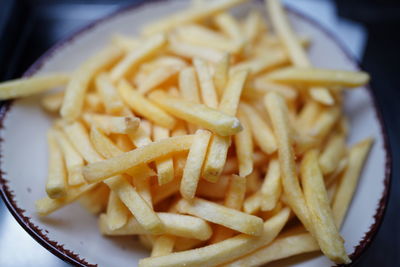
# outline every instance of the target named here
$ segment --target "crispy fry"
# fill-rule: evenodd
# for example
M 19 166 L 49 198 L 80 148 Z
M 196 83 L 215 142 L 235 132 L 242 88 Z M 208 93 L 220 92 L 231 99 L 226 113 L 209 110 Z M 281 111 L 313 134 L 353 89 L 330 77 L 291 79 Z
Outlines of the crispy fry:
M 223 12 L 216 16 L 214 19 L 215 24 L 220 28 L 223 33 L 232 39 L 231 43 L 232 42 L 240 48 L 242 48 L 244 44 L 244 39 L 239 24 L 233 16 L 226 12 Z
M 311 150 L 305 154 L 301 164 L 301 179 L 307 206 L 310 212 L 311 219 L 315 233 L 315 237 L 323 253 L 330 259 L 336 263 L 350 263 L 351 261 L 347 255 L 344 246 L 344 242 L 337 229 L 334 220 L 328 197 L 324 183 L 323 176 L 318 164 L 318 155 L 316 150 Z
M 60 113 L 63 118 L 69 121 L 75 121 L 79 116 L 83 107 L 85 94 L 88 88 L 89 83 L 95 74 L 102 69 L 108 66 L 118 59 L 122 54 L 122 50 L 115 47 L 107 47 L 94 55 L 90 58 L 77 69 L 72 76 L 67 86 L 65 91 L 65 95 L 61 109 Z
M 164 235 L 160 235 L 155 241 L 152 249 L 151 256 L 152 257 L 164 256 L 170 254 L 173 250 L 174 245 L 175 241 L 175 237 L 174 236 Z
M 346 150 L 344 136 L 335 134 L 329 140 L 321 154 L 321 155 L 319 159 L 319 163 L 321 170 L 324 175 L 326 175 L 333 172 L 338 166 Z
M 239 168 L 239 176 L 244 177 L 252 173 L 254 164 L 253 157 L 254 148 L 253 143 L 250 127 L 250 125 L 246 118 L 239 109 L 238 117 L 242 124 L 243 130 L 234 136 L 235 147 L 238 160 Z
M 96 78 L 96 85 L 97 91 L 98 91 L 104 105 L 107 113 L 112 114 L 116 114 L 122 111 L 124 107 L 124 105 L 119 96 L 117 90 L 112 83 L 111 80 L 107 74 L 103 73 L 100 73 Z
M 40 76 L 26 78 L 13 80 L 1 83 L 0 86 L 0 100 L 4 100 L 28 96 L 34 94 L 40 93 L 60 86 L 63 86 L 68 83 L 70 79 L 68 75 L 59 73 L 61 74 L 52 74 Z
M 136 131 L 139 127 L 140 119 L 133 117 L 128 117 L 104 115 L 91 113 L 84 113 L 82 117 L 83 119 L 88 125 L 97 127 L 107 134 L 107 135 L 113 133 L 125 134 Z
M 157 91 L 150 94 L 149 98 L 170 113 L 179 118 L 198 125 L 210 130 L 222 136 L 234 135 L 242 129 L 240 122 L 236 117 L 230 116 L 214 109 L 209 108 L 204 105 L 194 103 L 171 97 L 160 91 Z
M 227 191 L 224 202 L 225 206 L 232 209 L 241 210 L 242 205 L 245 197 L 246 189 L 246 178 L 235 175 L 232 175 Z
M 205 61 L 204 61 L 200 59 L 196 58 L 193 60 L 193 64 L 195 67 L 198 79 L 200 85 L 202 102 L 207 106 L 213 108 L 217 108 L 218 106 L 218 99 L 217 94 L 212 77 L 207 66 Z
M 115 192 L 111 191 L 110 194 L 107 206 L 107 222 L 109 229 L 113 230 L 118 229 L 125 225 L 128 220 L 129 212 L 129 211 L 123 203 Z
M 262 196 L 260 192 L 258 191 L 254 193 L 245 200 L 243 204 L 243 210 L 248 214 L 255 214 L 260 210 L 261 206 Z
M 183 98 L 189 101 L 191 101 L 195 103 L 200 103 L 200 99 L 199 90 L 197 84 L 196 75 L 193 67 L 187 67 L 180 72 L 179 79 L 179 86 L 180 92 Z
M 186 199 L 190 199 L 194 198 L 196 191 L 201 172 L 202 167 L 204 162 L 207 150 L 211 135 L 210 131 L 202 130 L 197 130 L 194 138 L 193 143 L 190 149 L 183 172 L 180 189 L 181 195 Z
M 138 92 L 125 80 L 121 80 L 118 85 L 118 90 L 122 98 L 129 107 L 136 112 L 158 125 L 171 129 L 175 126 L 175 119 L 161 109 L 159 108 Z
M 67 185 L 66 176 L 67 176 L 64 164 L 64 160 L 61 149 L 58 144 L 55 135 L 54 130 L 50 130 L 47 135 L 49 150 L 48 176 L 46 185 L 46 189 L 47 195 L 51 198 L 60 198 L 66 196 Z
M 214 77 L 214 83 L 219 97 L 222 97 L 224 89 L 228 82 L 231 57 L 229 53 L 227 53 L 216 63 Z
M 288 59 L 286 55 L 282 52 L 283 53 L 274 53 L 263 55 L 261 57 L 248 60 L 249 61 L 244 61 L 231 67 L 230 72 L 233 73 L 239 70 L 243 70 L 247 69 L 250 70 L 250 76 L 254 76 L 264 71 L 273 69 L 288 63 Z
M 161 185 L 169 182 L 173 180 L 174 178 L 174 169 L 173 158 L 171 157 L 164 157 L 156 160 L 156 164 L 158 180 L 158 184 Z M 159 126 L 154 126 L 153 131 L 153 137 L 154 141 L 159 141 L 168 138 L 170 134 L 168 129 L 163 128 Z
M 222 225 L 231 229 L 244 233 L 251 235 L 257 236 L 261 235 L 262 231 L 262 220 L 255 216 L 249 215 L 239 211 L 222 206 L 212 202 L 197 198 L 195 198 L 190 202 L 183 199 L 178 202 L 177 207 L 180 213 L 187 213 L 204 219 L 211 222 Z
M 261 206 L 262 211 L 268 211 L 273 210 L 276 206 L 278 202 L 281 195 L 282 188 L 281 179 L 281 175 L 279 162 L 275 157 L 269 161 L 268 170 L 265 175 L 264 181 L 261 189 L 261 193 L 262 197 Z
M 369 138 L 362 141 L 352 147 L 349 152 L 349 158 L 348 165 L 339 182 L 336 194 L 333 201 L 332 208 L 336 226 L 339 228 L 342 224 L 346 214 L 352 198 L 356 188 L 359 177 L 361 173 L 362 167 L 365 161 L 373 141 L 373 140 Z
M 94 215 L 96 215 L 106 210 L 110 191 L 108 187 L 105 185 L 101 183 L 99 183 L 96 187 L 88 191 L 81 196 L 78 200 L 79 204 L 84 208 L 90 213 Z

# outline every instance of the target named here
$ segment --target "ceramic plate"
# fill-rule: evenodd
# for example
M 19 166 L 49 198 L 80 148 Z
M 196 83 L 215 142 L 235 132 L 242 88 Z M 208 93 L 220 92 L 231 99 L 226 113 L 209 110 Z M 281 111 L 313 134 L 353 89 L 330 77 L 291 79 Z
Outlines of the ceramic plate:
M 45 195 L 44 187 L 47 173 L 47 155 L 46 132 L 53 119 L 42 111 L 37 102 L 38 96 L 15 101 L 2 103 L 0 110 L 0 118 L 4 127 L 0 130 L 1 140 L 1 164 L 2 178 L 0 183 L 2 196 L 13 215 L 26 231 L 51 252 L 63 259 L 76 265 L 125 266 L 134 266 L 140 258 L 148 256 L 148 252 L 133 238 L 105 238 L 98 233 L 96 217 L 89 214 L 76 204 L 65 207 L 47 218 L 41 219 L 35 214 L 34 202 Z M 386 204 L 390 174 L 390 165 L 385 133 L 371 93 L 367 87 L 347 92 L 345 100 L 345 110 L 351 121 L 351 133 L 348 140 L 350 144 L 371 136 L 375 138 L 375 142 L 364 169 L 355 195 L 341 232 L 346 241 L 346 248 L 354 261 L 359 257 L 371 241 L 382 219 Z M 189 1 L 170 0 L 170 1 L 148 1 L 144 4 L 132 6 L 100 20 L 88 26 L 55 46 L 38 60 L 27 72 L 26 76 L 51 72 L 72 70 L 95 51 L 105 45 L 112 33 L 136 34 L 141 25 L 180 9 L 187 5 Z M 346 70 L 358 70 L 357 64 L 331 34 L 303 15 L 291 10 L 290 17 L 297 31 L 313 39 L 310 54 L 313 63 L 319 67 L 334 68 Z M 332 264 L 326 258 L 318 254 L 313 257 L 297 258 L 289 262 L 298 266 L 328 266 Z M 262 10 L 261 3 L 256 2 L 239 7 L 235 11 L 239 16 L 247 11 L 253 5 Z

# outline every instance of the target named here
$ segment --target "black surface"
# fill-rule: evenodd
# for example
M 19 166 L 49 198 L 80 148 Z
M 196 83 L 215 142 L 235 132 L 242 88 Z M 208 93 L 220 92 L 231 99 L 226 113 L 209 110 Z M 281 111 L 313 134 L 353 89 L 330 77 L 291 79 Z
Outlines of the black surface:
M 400 244 L 400 193 L 399 171 L 400 125 L 400 75 L 399 71 L 400 61 L 400 36 L 399 32 L 400 20 L 400 5 L 398 1 L 377 1 L 337 0 L 340 15 L 364 23 L 368 30 L 368 41 L 362 63 L 363 68 L 372 75 L 372 87 L 380 105 L 389 134 L 393 157 L 393 175 L 392 186 L 388 209 L 382 225 L 376 237 L 375 241 L 356 266 L 400 266 L 400 258 L 399 254 Z M 140 1 L 113 1 L 109 0 L 97 1 L 82 1 L 17 0 L 0 0 L 0 80 L 18 77 L 44 52 L 59 40 L 86 24 L 127 4 Z

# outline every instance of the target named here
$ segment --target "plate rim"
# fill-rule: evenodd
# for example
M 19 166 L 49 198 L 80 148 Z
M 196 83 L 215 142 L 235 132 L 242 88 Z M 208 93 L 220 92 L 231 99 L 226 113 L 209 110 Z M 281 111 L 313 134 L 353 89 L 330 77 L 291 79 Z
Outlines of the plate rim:
M 349 255 L 353 262 L 348 265 L 336 265 L 339 266 L 351 266 L 355 264 L 369 247 L 373 241 L 381 225 L 386 212 L 389 198 L 392 178 L 392 157 L 386 124 L 383 118 L 381 110 L 370 84 L 367 84 L 364 88 L 368 93 L 371 100 L 375 116 L 379 124 L 381 134 L 383 138 L 383 147 L 385 154 L 384 178 L 383 180 L 384 188 L 373 218 L 373 222 L 364 236 L 355 247 L 353 253 Z M 25 210 L 21 209 L 17 204 L 14 198 L 14 193 L 8 185 L 8 181 L 3 177 L 4 173 L 0 162 L 0 195 L 8 209 L 13 216 L 23 229 L 41 245 L 46 249 L 59 258 L 69 263 L 79 266 L 97 266 L 97 264 L 90 263 L 75 252 L 64 247 L 64 245 L 48 238 L 44 230 L 32 223 L 31 218 L 24 215 Z M 114 11 L 79 28 L 56 43 L 43 53 L 24 73 L 22 77 L 28 77 L 34 75 L 57 51 L 75 40 L 98 25 L 104 23 L 113 18 L 125 13 L 149 4 L 160 3 L 170 1 L 168 0 L 153 0 L 151 1 L 143 1 L 121 6 Z M 362 70 L 360 63 L 349 50 L 335 34 L 318 21 L 302 12 L 294 7 L 285 5 L 285 9 L 316 27 L 332 41 L 337 45 L 347 59 L 353 63 L 360 70 Z M 4 121 L 8 112 L 12 106 L 13 100 L 9 100 L 0 102 L 0 132 L 4 130 Z M 4 140 L 0 139 L 0 159 L 3 157 L 1 149 L 1 144 Z

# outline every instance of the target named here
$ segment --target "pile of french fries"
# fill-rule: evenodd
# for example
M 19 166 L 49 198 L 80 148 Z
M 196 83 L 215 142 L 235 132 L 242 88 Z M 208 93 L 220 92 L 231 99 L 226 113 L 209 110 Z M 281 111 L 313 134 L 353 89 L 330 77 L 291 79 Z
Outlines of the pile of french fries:
M 186 10 L 146 26 L 139 37 L 116 35 L 106 47 L 84 62 L 71 74 L 52 74 L 7 82 L 0 85 L 0 99 L 7 99 L 24 96 L 65 85 L 65 91 L 45 95 L 42 100 L 43 109 L 59 115 L 48 133 L 49 165 L 46 187 L 47 196 L 36 202 L 37 212 L 43 217 L 77 200 L 92 214 L 99 214 L 99 231 L 106 236 L 137 236 L 141 243 L 151 249 L 151 256 L 140 261 L 138 266 L 255 266 L 299 254 L 319 250 L 335 263 L 347 263 L 351 261 L 347 254 L 339 231 L 347 211 L 372 140 L 367 139 L 350 147 L 345 146 L 349 125 L 342 110 L 343 90 L 364 85 L 370 79 L 367 73 L 313 68 L 306 52 L 310 40 L 294 33 L 279 0 L 266 0 L 269 24 L 256 9 L 243 18 L 236 18 L 227 11 L 245 0 L 217 0 L 208 2 L 198 1 Z

